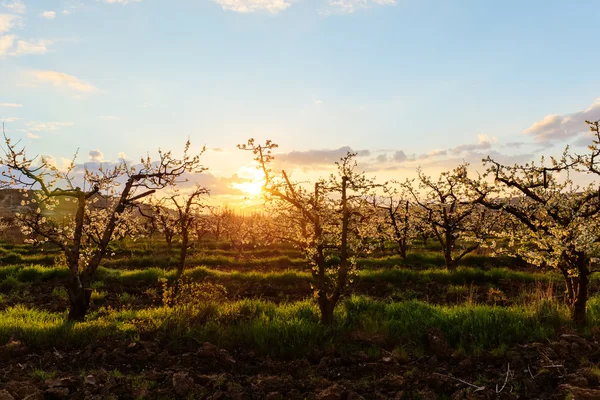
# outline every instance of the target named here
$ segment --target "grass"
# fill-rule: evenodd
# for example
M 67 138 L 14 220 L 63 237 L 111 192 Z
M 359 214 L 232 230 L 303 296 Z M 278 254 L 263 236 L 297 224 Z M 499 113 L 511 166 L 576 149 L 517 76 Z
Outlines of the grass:
M 504 268 L 494 268 L 487 271 L 478 268 L 466 267 L 460 267 L 456 270 L 436 269 L 414 270 L 403 268 L 396 268 L 359 271 L 356 281 L 372 283 L 381 282 L 395 284 L 406 282 L 436 282 L 442 284 L 462 285 L 471 283 L 480 284 L 488 283 L 495 284 L 503 280 L 522 282 L 561 282 L 562 278 L 558 274 L 553 272 L 539 273 L 514 271 Z M 185 274 L 198 280 L 208 278 L 216 280 L 225 279 L 229 280 L 270 282 L 274 284 L 293 284 L 312 280 L 311 272 L 292 270 L 261 272 L 257 271 L 237 271 L 225 272 L 200 266 L 186 269 Z M 0 290 L 9 288 L 24 283 L 45 281 L 56 278 L 65 279 L 68 275 L 68 270 L 63 267 L 49 267 L 37 265 L 25 267 L 19 266 L 0 267 Z M 128 270 L 99 267 L 97 274 L 97 282 L 93 285 L 102 285 L 108 282 L 141 282 L 149 284 L 153 284 L 165 279 L 172 281 L 175 277 L 175 270 L 169 270 L 158 268 L 153 268 Z M 95 289 L 103 286 L 94 286 Z
M 43 382 L 49 379 L 53 379 L 56 375 L 56 372 L 52 371 L 53 372 L 48 372 L 44 370 L 40 369 L 34 369 L 30 374 L 31 377 L 38 380 L 38 381 Z
M 209 302 L 183 308 L 157 308 L 103 312 L 91 316 L 86 322 L 75 324 L 67 322 L 65 313 L 52 313 L 16 306 L 0 311 L 0 343 L 5 343 L 11 338 L 21 339 L 31 347 L 78 346 L 106 337 L 134 339 L 142 335 L 161 337 L 171 343 L 187 344 L 208 341 L 227 349 L 250 349 L 276 357 L 289 357 L 309 354 L 314 351 L 334 348 L 341 352 L 363 346 L 373 346 L 373 341 L 356 340 L 355 337 L 380 338 L 378 344 L 393 349 L 399 347 L 411 353 L 426 346 L 427 333 L 434 328 L 443 332 L 452 347 L 473 351 L 489 350 L 513 344 L 548 339 L 558 335 L 562 327 L 570 325 L 568 311 L 557 303 L 541 302 L 524 307 L 464 306 L 438 306 L 416 301 L 387 303 L 359 296 L 347 299 L 336 311 L 336 325 L 324 328 L 319 322 L 319 314 L 316 304 L 309 300 L 278 305 L 260 300 L 245 300 L 234 302 Z M 600 313 L 600 300 L 594 299 L 590 312 L 590 325 L 598 325 Z

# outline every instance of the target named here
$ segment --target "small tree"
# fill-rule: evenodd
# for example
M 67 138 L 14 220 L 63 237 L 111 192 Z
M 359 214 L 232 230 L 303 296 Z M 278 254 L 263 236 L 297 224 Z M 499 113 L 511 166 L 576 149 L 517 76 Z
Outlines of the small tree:
M 467 178 L 467 164 L 463 164 L 449 172 L 442 172 L 437 181 L 425 175 L 419 168 L 418 173 L 419 188 L 424 192 L 422 197 L 408 182 L 406 187 L 412 195 L 417 205 L 424 211 L 418 214 L 425 222 L 429 224 L 434 235 L 438 240 L 442 248 L 447 269 L 455 269 L 458 261 L 468 254 L 477 249 L 494 228 L 495 217 L 483 207 L 472 201 L 466 182 Z
M 229 216 L 232 212 L 230 208 L 226 206 L 221 206 L 219 207 L 209 207 L 208 228 L 209 232 L 214 238 L 217 243 L 221 240 L 225 230 L 226 221 Z
M 583 187 L 574 183 L 573 176 L 600 175 L 597 161 L 600 156 L 600 134 L 597 122 L 587 122 L 596 136 L 590 148 L 590 155 L 572 155 L 567 148 L 559 159 L 551 158 L 548 166 L 543 157 L 539 164 L 529 163 L 522 165 L 505 166 L 489 157 L 483 161 L 488 168 L 486 176 L 482 179 L 472 182 L 472 186 L 479 197 L 477 201 L 489 208 L 502 211 L 513 218 L 517 224 L 510 234 L 507 251 L 522 258 L 532 265 L 556 268 L 564 277 L 566 288 L 566 302 L 570 306 L 573 320 L 580 325 L 585 324 L 586 308 L 590 275 L 597 271 L 594 267 L 594 258 L 600 256 L 600 187 L 596 182 Z M 496 184 L 490 185 L 486 180 L 490 176 Z
M 178 194 L 171 195 L 170 199 L 174 206 L 177 213 L 176 223 L 181 236 L 181 245 L 179 257 L 177 265 L 177 278 L 183 274 L 188 251 L 190 247 L 190 235 L 195 233 L 194 228 L 201 217 L 199 212 L 204 206 L 200 200 L 202 196 L 209 194 L 208 189 L 196 184 L 195 189 L 185 197 Z
M 414 227 L 412 227 L 410 211 L 411 205 L 409 201 L 405 199 L 405 193 L 399 192 L 397 188 L 389 185 L 383 186 L 384 196 L 380 199 L 378 207 L 383 210 L 384 214 L 381 219 L 379 232 L 385 240 L 391 240 L 396 244 L 395 251 L 404 259 L 406 258 L 411 239 L 414 237 Z
M 356 270 L 355 257 L 362 251 L 368 249 L 369 241 L 365 239 L 374 235 L 370 230 L 369 218 L 375 213 L 368 201 L 375 186 L 374 182 L 362 173 L 356 172 L 355 153 L 349 153 L 337 163 L 337 173 L 315 183 L 312 191 L 307 190 L 301 185 L 292 181 L 284 170 L 279 177 L 274 175 L 269 166 L 274 158 L 271 151 L 278 146 L 269 140 L 263 145 L 257 145 L 252 138 L 246 144 L 238 145 L 240 149 L 252 151 L 259 168 L 263 171 L 265 178 L 263 190 L 267 201 L 271 202 L 293 230 L 289 240 L 304 251 L 313 267 L 312 271 L 315 282 L 314 290 L 321 313 L 321 322 L 328 325 L 332 323 L 335 308 L 351 280 L 351 276 Z
M 177 219 L 177 213 L 169 207 L 169 199 L 165 197 L 159 198 L 152 197 L 144 204 L 147 207 L 140 206 L 140 213 L 149 220 L 152 225 L 152 229 L 161 233 L 167 246 L 167 252 L 171 254 L 174 238 L 180 233 L 179 226 Z M 147 208 L 150 210 L 145 210 Z
M 149 156 L 143 159 L 138 167 L 130 166 L 124 161 L 108 169 L 101 167 L 96 172 L 86 168 L 80 181 L 83 189 L 76 183 L 75 170 L 75 158 L 65 170 L 60 170 L 46 158 L 30 158 L 26 155 L 25 148 L 5 137 L 5 149 L 2 164 L 6 169 L 3 174 L 7 182 L 22 188 L 34 190 L 33 197 L 23 202 L 31 206 L 18 217 L 23 231 L 34 242 L 52 242 L 64 251 L 69 271 L 69 276 L 66 285 L 70 306 L 68 320 L 83 320 L 89 308 L 91 292 L 97 269 L 106 252 L 110 242 L 126 225 L 127 215 L 137 201 L 165 187 L 174 185 L 186 173 L 195 172 L 200 168 L 199 155 L 190 155 L 190 144 L 188 140 L 182 159 L 175 158 L 172 153 L 159 151 L 159 159 L 153 162 Z M 70 217 L 67 224 L 58 223 L 58 208 L 69 202 L 75 202 L 74 211 L 65 211 Z

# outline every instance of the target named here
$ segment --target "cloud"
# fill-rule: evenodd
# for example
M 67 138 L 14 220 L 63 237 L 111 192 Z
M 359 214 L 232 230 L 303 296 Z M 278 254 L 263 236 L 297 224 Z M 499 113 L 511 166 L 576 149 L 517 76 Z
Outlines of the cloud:
M 26 135 L 27 137 L 32 139 L 36 139 L 40 138 L 40 136 L 35 134 L 31 132 L 27 132 Z
M 19 25 L 20 21 L 20 17 L 16 15 L 10 14 L 0 14 L 0 34 L 2 34 L 10 31 L 14 27 Z
M 73 126 L 73 122 L 39 122 L 29 121 L 24 125 L 28 128 L 25 130 L 20 130 L 24 132 L 27 131 L 34 131 L 38 132 L 43 131 L 58 131 L 60 128 Z
M 48 71 L 32 71 L 31 74 L 37 81 L 48 82 L 57 87 L 61 87 L 65 86 L 76 91 L 86 93 L 93 93 L 99 90 L 91 84 L 73 76 L 61 72 L 46 70 Z
M 7 1 L 3 2 L 2 5 L 3 7 L 8 9 L 12 12 L 19 14 L 21 14 L 25 13 L 26 7 L 24 3 L 22 1 L 18 0 L 14 0 L 9 2 Z
M 224 10 L 242 13 L 249 13 L 261 11 L 265 11 L 274 14 L 276 14 L 283 11 L 291 6 L 291 2 L 284 0 L 213 0 L 218 3 Z
M 354 151 L 348 146 L 344 146 L 337 149 L 329 150 L 319 150 L 297 151 L 293 151 L 289 153 L 280 154 L 276 155 L 276 160 L 281 163 L 293 164 L 301 166 L 318 165 L 333 165 L 334 162 L 339 161 L 342 157 L 346 156 L 348 152 L 356 152 L 360 156 L 367 156 L 370 154 L 369 150 L 364 150 Z
M 5 35 L 1 36 L 0 34 L 0 57 L 9 54 L 9 51 L 13 46 L 14 41 L 15 37 L 14 35 Z
M 448 150 L 449 153 L 454 154 L 459 154 L 465 152 L 477 150 L 486 150 L 492 148 L 492 141 L 497 143 L 497 139 L 494 137 L 490 139 L 488 135 L 478 135 L 479 140 L 477 144 L 463 144 L 455 147 Z
M 0 103 L 0 107 L 7 107 L 14 108 L 18 108 L 23 106 L 22 104 L 12 103 Z
M 45 11 L 40 14 L 41 17 L 49 20 L 57 18 L 56 17 L 56 12 L 54 11 Z
M 558 141 L 568 139 L 587 131 L 589 129 L 585 122 L 587 119 L 592 121 L 600 119 L 600 98 L 598 98 L 591 106 L 584 110 L 578 111 L 574 113 L 561 115 L 548 115 L 525 130 L 525 134 L 531 135 L 539 142 L 545 142 Z
M 99 116 L 98 118 L 102 120 L 109 121 L 116 121 L 120 120 L 120 117 L 111 115 L 107 115 L 105 116 Z
M 102 162 L 103 158 L 103 154 L 101 151 L 97 150 L 90 150 L 88 154 L 92 162 Z
M 322 100 L 315 100 L 314 103 L 316 105 L 322 105 L 324 104 Z
M 14 56 L 30 54 L 43 54 L 48 52 L 47 46 L 52 42 L 45 40 L 39 40 L 35 42 L 30 42 L 23 40 L 19 40 L 15 42 L 15 35 L 5 35 L 0 37 L 0 56 Z
M 403 162 L 407 160 L 408 159 L 404 151 L 400 150 L 395 152 L 392 158 L 393 161 L 399 162 Z
M 16 49 L 13 55 L 34 54 L 44 54 L 48 51 L 47 45 L 52 42 L 45 40 L 40 40 L 36 42 L 28 42 L 20 39 L 17 43 Z
M 383 153 L 385 154 L 381 154 L 376 157 L 375 160 L 378 163 L 386 163 L 388 160 L 387 154 Z
M 1 123 L 2 122 L 9 123 L 14 122 L 20 119 L 21 118 L 13 117 L 6 117 L 4 118 L 0 118 Z
M 321 12 L 322 15 L 340 14 L 350 14 L 362 9 L 371 8 L 374 6 L 389 5 L 396 5 L 396 0 L 329 0 L 327 9 Z
M 120 4 L 125 5 L 129 3 L 141 2 L 143 0 L 103 0 L 103 2 L 110 4 Z

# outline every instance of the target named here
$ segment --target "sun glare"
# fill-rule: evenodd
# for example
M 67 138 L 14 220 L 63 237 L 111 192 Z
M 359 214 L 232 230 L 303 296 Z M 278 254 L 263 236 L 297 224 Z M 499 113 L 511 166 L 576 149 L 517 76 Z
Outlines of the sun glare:
M 247 194 L 251 196 L 257 196 L 261 194 L 263 186 L 265 182 L 264 173 L 253 165 L 246 165 L 248 166 L 243 166 L 239 169 L 237 174 L 240 178 L 244 180 L 243 182 L 235 182 L 231 184 L 231 187 L 238 189 Z

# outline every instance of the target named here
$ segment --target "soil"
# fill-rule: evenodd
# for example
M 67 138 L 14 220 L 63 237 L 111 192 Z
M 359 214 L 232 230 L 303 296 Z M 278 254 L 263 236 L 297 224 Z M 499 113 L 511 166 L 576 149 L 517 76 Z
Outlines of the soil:
M 392 353 L 382 347 L 378 356 L 370 356 L 362 352 L 341 357 L 335 351 L 292 360 L 273 360 L 243 349 L 230 353 L 209 343 L 184 348 L 149 338 L 135 342 L 102 341 L 81 349 L 28 349 L 22 342 L 12 341 L 0 347 L 0 399 L 178 399 L 313 399 L 317 400 L 370 399 L 563 399 L 570 395 L 576 399 L 600 399 L 600 371 L 592 367 L 600 361 L 600 346 L 595 338 L 585 339 L 571 333 L 565 333 L 556 341 L 548 343 L 531 343 L 514 347 L 501 355 L 483 354 L 466 356 L 451 350 L 440 333 L 433 331 L 429 335 L 429 350 L 419 358 L 413 359 Z

